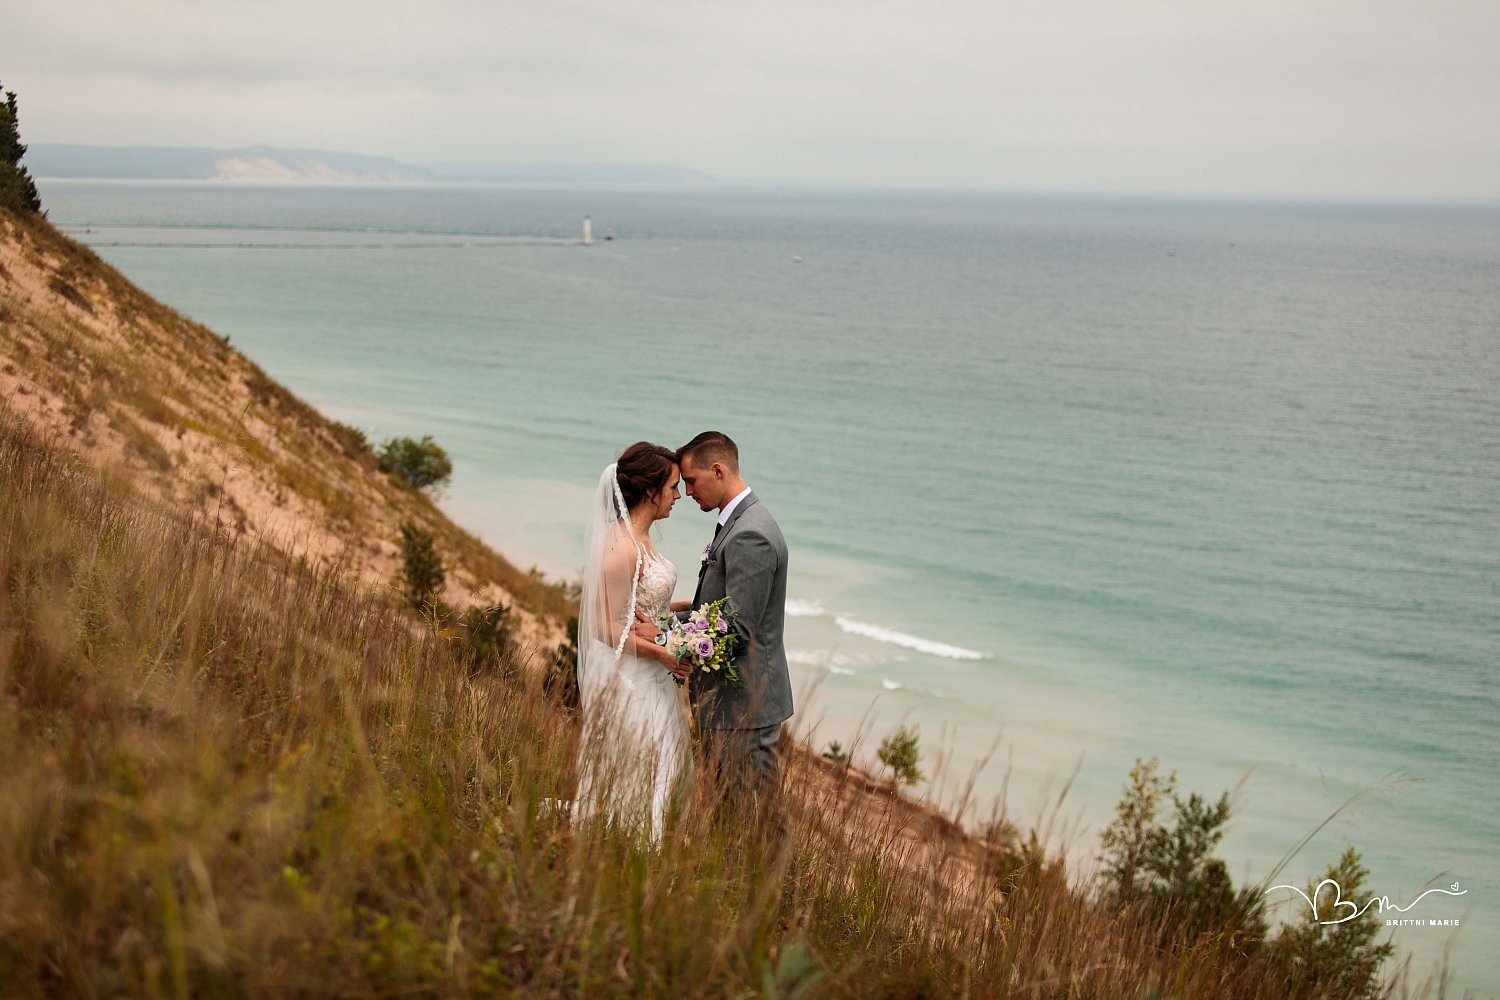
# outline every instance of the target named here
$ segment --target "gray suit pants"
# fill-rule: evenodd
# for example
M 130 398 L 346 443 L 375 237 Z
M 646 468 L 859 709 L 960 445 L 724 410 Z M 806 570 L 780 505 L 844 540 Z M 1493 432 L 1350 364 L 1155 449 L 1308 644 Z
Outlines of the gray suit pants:
M 764 811 L 777 827 L 781 825 L 781 756 L 780 751 L 781 723 L 763 727 L 746 729 L 702 729 L 701 734 L 704 770 L 715 779 L 723 807 L 733 811 Z

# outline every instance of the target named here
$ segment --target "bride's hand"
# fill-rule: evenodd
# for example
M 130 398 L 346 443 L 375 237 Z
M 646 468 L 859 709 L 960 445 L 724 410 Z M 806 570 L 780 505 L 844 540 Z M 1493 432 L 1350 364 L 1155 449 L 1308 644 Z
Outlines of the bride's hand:
M 670 672 L 676 673 L 677 661 L 658 640 L 660 636 L 660 628 L 653 622 L 643 617 L 633 627 L 631 634 L 634 639 L 637 655 L 658 660 Z

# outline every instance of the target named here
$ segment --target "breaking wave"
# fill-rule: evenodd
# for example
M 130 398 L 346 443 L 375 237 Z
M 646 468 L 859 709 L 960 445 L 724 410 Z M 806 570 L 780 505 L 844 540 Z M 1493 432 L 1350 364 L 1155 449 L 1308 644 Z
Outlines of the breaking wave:
M 785 606 L 785 614 L 790 617 L 820 617 L 826 614 L 826 610 L 821 605 L 814 601 L 798 599 L 787 599 Z
M 842 617 L 835 617 L 835 624 L 846 633 L 857 635 L 930 655 L 948 659 L 971 661 L 984 659 L 985 655 L 980 652 L 907 634 L 891 629 Z

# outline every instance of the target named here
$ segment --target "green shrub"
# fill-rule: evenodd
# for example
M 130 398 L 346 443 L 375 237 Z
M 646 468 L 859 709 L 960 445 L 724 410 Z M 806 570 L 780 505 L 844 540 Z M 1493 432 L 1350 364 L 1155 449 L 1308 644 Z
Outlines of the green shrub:
M 395 438 L 387 440 L 381 446 L 377 457 L 380 470 L 394 475 L 413 489 L 438 488 L 450 482 L 452 471 L 452 463 L 444 449 L 428 435 L 419 440 L 408 438 Z
M 828 743 L 826 748 L 821 756 L 838 764 L 848 763 L 849 758 L 848 754 L 843 748 L 840 741 L 835 740 Z
M 508 610 L 504 605 L 486 606 L 474 605 L 458 617 L 458 622 L 471 665 L 477 668 L 507 669 L 514 666 L 511 621 Z
M 403 562 L 402 582 L 404 595 L 412 606 L 420 608 L 434 606 L 440 596 L 447 577 L 435 548 L 432 535 L 409 520 L 401 522 L 400 527 Z
M 877 750 L 877 756 L 881 762 L 891 769 L 897 780 L 908 785 L 914 785 L 925 778 L 918 768 L 919 755 L 917 730 L 908 728 L 904 723 L 895 732 L 882 741 Z

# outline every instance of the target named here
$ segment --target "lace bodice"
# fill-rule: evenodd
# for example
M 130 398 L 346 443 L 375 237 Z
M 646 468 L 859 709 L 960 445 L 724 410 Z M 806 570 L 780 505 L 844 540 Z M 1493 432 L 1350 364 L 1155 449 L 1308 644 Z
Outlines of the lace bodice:
M 644 558 L 637 594 L 638 610 L 655 619 L 669 604 L 677 582 L 677 574 L 674 564 L 658 554 L 647 552 Z

